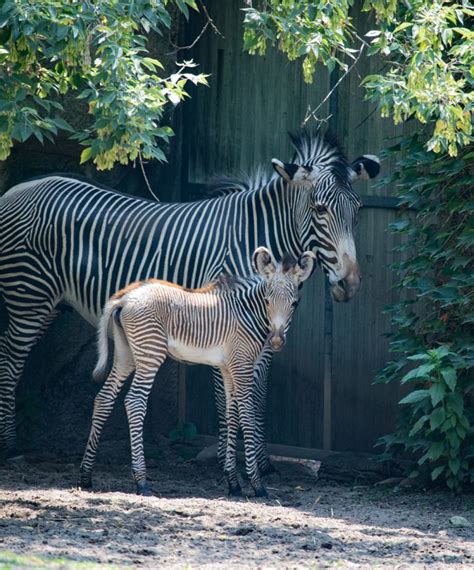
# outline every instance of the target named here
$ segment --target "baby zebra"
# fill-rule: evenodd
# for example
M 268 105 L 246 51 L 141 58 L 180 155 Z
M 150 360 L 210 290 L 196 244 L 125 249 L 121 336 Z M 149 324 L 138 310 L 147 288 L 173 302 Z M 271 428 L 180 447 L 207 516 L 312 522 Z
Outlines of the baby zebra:
M 279 265 L 267 248 L 260 247 L 253 253 L 252 260 L 258 276 L 243 279 L 222 277 L 201 289 L 189 290 L 173 284 L 153 279 L 132 284 L 115 294 L 106 305 L 99 326 L 99 358 L 94 373 L 95 378 L 102 377 L 107 365 L 108 347 L 108 331 L 111 322 L 114 342 L 114 358 L 111 372 L 95 399 L 91 430 L 81 467 L 81 487 L 88 488 L 92 486 L 91 475 L 101 430 L 112 409 L 115 399 L 128 376 L 135 371 L 125 402 L 131 440 L 132 472 L 140 495 L 151 495 L 147 482 L 143 447 L 143 426 L 149 394 L 156 374 L 167 355 L 184 362 L 219 366 L 224 380 L 228 434 L 225 470 L 231 495 L 241 495 L 241 489 L 237 479 L 236 458 L 236 442 L 239 424 L 243 432 L 247 476 L 257 496 L 266 496 L 266 491 L 260 480 L 254 444 L 254 424 L 255 420 L 252 387 L 254 367 L 267 341 L 276 352 L 282 348 L 298 299 L 298 288 L 312 273 L 316 258 L 312 252 L 304 252 L 298 260 L 286 257 Z

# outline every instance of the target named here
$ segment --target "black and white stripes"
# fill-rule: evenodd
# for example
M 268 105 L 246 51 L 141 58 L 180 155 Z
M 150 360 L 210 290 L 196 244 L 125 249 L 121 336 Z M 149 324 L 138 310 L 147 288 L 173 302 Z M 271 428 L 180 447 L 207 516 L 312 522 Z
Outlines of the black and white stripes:
M 91 475 L 101 430 L 110 413 L 119 390 L 133 369 L 135 373 L 125 402 L 129 423 L 132 452 L 132 470 L 139 494 L 149 494 L 143 450 L 143 424 L 149 395 L 156 373 L 168 354 L 181 361 L 218 367 L 223 377 L 226 403 L 227 437 L 225 468 L 231 494 L 241 494 L 237 476 L 235 451 L 237 432 L 240 425 L 244 436 L 247 474 L 257 496 L 267 495 L 260 480 L 255 443 L 255 414 L 252 387 L 255 366 L 266 342 L 275 350 L 282 349 L 298 298 L 299 286 L 311 275 L 316 257 L 312 252 L 304 252 L 297 261 L 286 259 L 278 265 L 268 249 L 261 247 L 254 252 L 253 263 L 261 278 L 219 279 L 202 289 L 190 290 L 162 281 L 150 280 L 133 284 L 114 295 L 106 305 L 99 326 L 99 358 L 94 372 L 95 376 L 102 376 L 107 365 L 108 347 L 108 330 L 112 325 L 114 344 L 114 359 L 111 372 L 96 398 L 90 435 L 81 467 L 81 485 L 86 488 L 91 486 Z
M 321 175 L 310 182 L 310 186 L 280 177 L 274 178 L 264 185 L 261 178 L 239 185 L 234 183 L 235 192 L 199 202 L 176 204 L 157 203 L 124 195 L 98 187 L 91 182 L 60 176 L 51 176 L 27 182 L 13 188 L 0 198 L 0 288 L 9 316 L 8 328 L 0 338 L 0 446 L 10 454 L 15 453 L 14 392 L 26 359 L 32 347 L 56 315 L 58 302 L 67 302 L 93 325 L 98 325 L 103 305 L 112 293 L 135 281 L 154 277 L 196 289 L 223 272 L 241 276 L 252 274 L 250 255 L 258 246 L 266 246 L 277 258 L 288 252 L 297 257 L 305 250 L 313 250 L 329 277 L 337 300 L 347 300 L 357 291 L 358 270 L 352 233 L 359 201 L 350 186 L 351 170 L 341 171 L 326 140 L 317 137 L 317 142 L 301 144 L 296 158 Z M 265 372 L 270 357 L 263 357 L 256 374 L 255 387 L 259 465 L 263 471 L 268 465 L 264 442 Z M 225 448 L 225 427 L 222 391 L 217 390 L 221 415 L 221 451 Z M 317 157 L 306 154 L 314 151 L 320 153 Z

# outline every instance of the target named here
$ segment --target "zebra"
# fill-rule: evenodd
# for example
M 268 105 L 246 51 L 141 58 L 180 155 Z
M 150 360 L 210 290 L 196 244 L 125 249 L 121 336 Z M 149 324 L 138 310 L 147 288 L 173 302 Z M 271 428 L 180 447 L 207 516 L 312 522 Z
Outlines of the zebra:
M 132 471 L 139 495 L 152 495 L 147 482 L 143 445 L 143 426 L 148 397 L 158 370 L 168 354 L 179 361 L 218 367 L 224 380 L 227 429 L 227 443 L 224 469 L 229 487 L 229 495 L 241 496 L 241 488 L 237 478 L 236 459 L 236 443 L 239 424 L 243 432 L 247 477 L 257 497 L 268 496 L 261 482 L 254 446 L 255 420 L 252 386 L 255 366 L 266 342 L 272 351 L 279 351 L 283 348 L 302 284 L 312 273 L 316 258 L 311 251 L 305 252 L 297 259 L 287 256 L 278 264 L 268 249 L 260 247 L 253 253 L 252 262 L 258 277 L 239 278 L 223 276 L 200 289 L 187 289 L 175 284 L 154 279 L 133 283 L 113 295 L 105 307 L 98 328 L 99 357 L 94 373 L 96 379 L 103 377 L 108 361 L 108 332 L 111 325 L 114 344 L 114 358 L 111 372 L 95 399 L 91 430 L 81 466 L 81 488 L 92 488 L 91 475 L 101 431 L 112 410 L 116 398 L 125 381 L 133 371 L 134 376 L 125 401 L 131 441 Z
M 22 183 L 10 189 L 0 199 L 0 289 L 8 315 L 8 326 L 0 338 L 0 448 L 7 458 L 17 454 L 15 432 L 15 389 L 30 351 L 60 311 L 60 303 L 68 303 L 91 324 L 97 327 L 103 306 L 112 293 L 135 281 L 154 277 L 195 288 L 214 279 L 222 272 L 242 276 L 252 274 L 250 255 L 259 246 L 265 246 L 280 258 L 286 251 L 297 257 L 305 250 L 313 251 L 330 282 L 335 301 L 347 301 L 356 293 L 360 282 L 353 233 L 360 201 L 351 184 L 356 178 L 376 177 L 379 169 L 378 159 L 370 155 L 362 156 L 350 165 L 337 143 L 326 135 L 303 132 L 291 138 L 296 151 L 292 163 L 273 162 L 276 173 L 266 180 L 222 181 L 217 185 L 223 194 L 201 201 L 185 203 L 158 203 L 125 195 L 100 187 L 91 181 L 74 179 L 63 175 L 51 175 Z M 264 440 L 266 376 L 272 353 L 265 351 L 254 374 L 257 453 L 260 471 L 272 470 Z M 224 464 L 226 432 L 223 382 L 216 370 L 215 388 L 219 417 L 219 463 Z M 303 182 L 292 178 L 298 170 L 298 164 L 312 178 Z

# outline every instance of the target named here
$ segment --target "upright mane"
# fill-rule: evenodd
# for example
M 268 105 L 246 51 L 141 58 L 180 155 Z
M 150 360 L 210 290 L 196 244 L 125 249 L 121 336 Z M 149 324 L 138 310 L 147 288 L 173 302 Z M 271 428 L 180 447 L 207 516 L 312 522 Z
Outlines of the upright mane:
M 255 190 L 264 186 L 270 182 L 275 177 L 275 173 L 269 173 L 263 166 L 259 166 L 248 174 L 242 174 L 235 176 L 219 176 L 210 181 L 210 194 L 213 196 L 224 196 L 235 193 Z
M 289 133 L 290 139 L 295 151 L 291 162 L 303 165 L 311 164 L 312 165 L 320 165 L 323 167 L 329 166 L 333 168 L 335 172 L 345 179 L 348 179 L 350 165 L 341 147 L 335 137 L 329 132 L 323 133 L 319 131 L 313 131 L 304 129 L 296 133 Z

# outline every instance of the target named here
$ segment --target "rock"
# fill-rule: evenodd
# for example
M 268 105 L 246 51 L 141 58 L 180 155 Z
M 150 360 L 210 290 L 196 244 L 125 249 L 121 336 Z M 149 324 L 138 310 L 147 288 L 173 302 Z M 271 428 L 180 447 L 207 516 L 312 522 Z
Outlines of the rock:
M 465 518 L 461 516 L 452 516 L 449 521 L 452 526 L 459 528 L 470 527 L 472 526 L 470 522 Z
M 199 461 L 205 461 L 217 457 L 217 449 L 218 445 L 217 443 L 210 446 L 203 448 L 196 456 L 196 460 Z
M 251 526 L 241 526 L 237 528 L 236 528 L 233 534 L 237 536 L 245 536 L 255 531 L 255 528 Z

